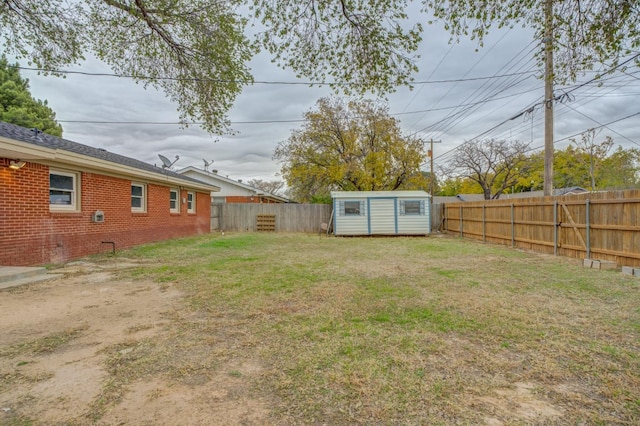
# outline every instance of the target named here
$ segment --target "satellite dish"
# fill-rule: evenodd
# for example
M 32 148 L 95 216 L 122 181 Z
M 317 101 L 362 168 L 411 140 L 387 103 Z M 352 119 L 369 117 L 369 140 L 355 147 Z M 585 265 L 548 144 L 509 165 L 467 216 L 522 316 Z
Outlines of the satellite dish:
M 204 163 L 204 170 L 207 171 L 208 171 L 208 167 L 214 163 L 214 160 L 208 161 L 205 159 L 203 159 Z
M 175 160 L 172 162 L 166 157 L 160 154 L 158 154 L 158 156 L 162 162 L 163 164 L 162 168 L 171 168 L 179 158 L 179 156 L 177 155 L 175 156 Z

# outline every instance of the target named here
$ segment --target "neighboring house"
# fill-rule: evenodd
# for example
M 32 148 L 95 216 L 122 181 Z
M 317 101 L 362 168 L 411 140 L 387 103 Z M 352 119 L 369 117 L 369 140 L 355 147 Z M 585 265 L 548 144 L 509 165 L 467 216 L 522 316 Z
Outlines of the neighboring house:
M 253 187 L 238 181 L 236 181 L 220 175 L 215 171 L 210 172 L 190 166 L 177 171 L 180 174 L 219 187 L 220 191 L 211 194 L 211 200 L 215 203 L 288 203 L 288 199 Z
M 333 227 L 335 235 L 425 235 L 431 232 L 430 208 L 429 195 L 424 191 L 333 191 L 331 195 L 333 202 Z
M 210 232 L 210 194 L 216 187 L 137 160 L 0 121 L 0 265 L 35 265 L 63 261 L 95 253 L 166 239 Z

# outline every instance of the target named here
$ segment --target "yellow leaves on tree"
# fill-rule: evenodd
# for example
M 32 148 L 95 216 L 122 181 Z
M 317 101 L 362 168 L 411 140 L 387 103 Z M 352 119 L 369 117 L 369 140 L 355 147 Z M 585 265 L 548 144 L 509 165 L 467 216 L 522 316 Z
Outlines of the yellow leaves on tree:
M 419 138 L 402 135 L 397 120 L 390 116 L 387 105 L 369 100 L 347 101 L 337 98 L 321 98 L 315 108 L 304 115 L 306 121 L 301 129 L 293 131 L 289 139 L 279 144 L 273 156 L 283 162 L 282 174 L 289 185 L 292 197 L 299 201 L 309 201 L 315 196 L 325 195 L 332 190 L 351 190 L 355 191 L 411 189 L 426 189 L 426 179 L 419 169 L 426 156 L 423 142 Z

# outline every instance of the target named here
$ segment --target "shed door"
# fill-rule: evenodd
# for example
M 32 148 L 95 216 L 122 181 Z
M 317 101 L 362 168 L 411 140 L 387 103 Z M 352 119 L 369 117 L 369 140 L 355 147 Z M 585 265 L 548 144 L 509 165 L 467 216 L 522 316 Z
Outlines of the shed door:
M 396 212 L 395 199 L 370 199 L 370 206 L 369 210 L 370 216 L 370 234 L 396 234 Z

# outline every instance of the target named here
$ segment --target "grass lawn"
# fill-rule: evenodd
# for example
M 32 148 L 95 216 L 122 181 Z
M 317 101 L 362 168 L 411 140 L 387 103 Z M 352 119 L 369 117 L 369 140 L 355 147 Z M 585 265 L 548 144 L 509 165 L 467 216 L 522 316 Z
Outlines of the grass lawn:
M 145 245 L 122 253 L 122 257 L 146 259 L 144 266 L 122 273 L 179 288 L 185 293 L 190 314 L 176 320 L 170 339 L 145 341 L 126 357 L 117 356 L 119 348 L 113 348 L 112 382 L 115 389 L 136 379 L 159 374 L 183 382 L 205 380 L 223 359 L 252 359 L 263 372 L 249 384 L 252 393 L 269 401 L 274 424 L 310 423 L 319 424 L 640 424 L 640 280 L 617 272 L 586 269 L 575 261 L 532 254 L 455 238 L 320 238 L 316 235 L 249 234 L 213 235 Z M 242 378 L 242 371 L 229 371 L 230 376 Z

